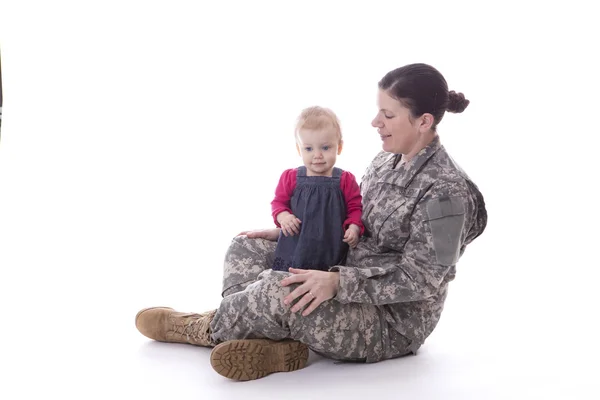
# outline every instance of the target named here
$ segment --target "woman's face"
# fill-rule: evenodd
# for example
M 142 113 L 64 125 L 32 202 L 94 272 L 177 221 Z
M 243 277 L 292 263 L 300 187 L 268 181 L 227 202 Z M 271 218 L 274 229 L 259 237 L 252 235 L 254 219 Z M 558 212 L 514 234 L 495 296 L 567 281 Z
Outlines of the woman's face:
M 420 123 L 419 119 L 411 121 L 409 118 L 410 114 L 410 110 L 404 106 L 398 101 L 388 95 L 386 91 L 379 89 L 377 102 L 379 110 L 371 125 L 376 128 L 382 140 L 382 147 L 384 151 L 393 153 L 406 155 L 411 153 L 415 149 L 420 137 L 420 132 L 419 127 Z

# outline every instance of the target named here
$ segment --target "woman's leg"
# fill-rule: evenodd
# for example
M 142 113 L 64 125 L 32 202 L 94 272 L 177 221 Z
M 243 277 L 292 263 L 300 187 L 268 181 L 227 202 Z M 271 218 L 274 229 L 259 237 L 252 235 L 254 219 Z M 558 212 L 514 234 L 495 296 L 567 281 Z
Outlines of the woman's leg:
M 260 273 L 272 267 L 274 259 L 274 253 L 277 243 L 263 239 L 250 239 L 245 236 L 238 236 L 233 238 L 230 246 L 226 254 L 224 264 L 223 287 L 222 296 L 226 297 L 234 293 L 242 291 L 250 284 L 255 282 Z
M 186 343 L 203 346 L 214 346 L 215 344 L 210 337 L 209 325 L 213 318 L 215 310 L 203 314 L 189 313 L 182 313 L 167 307 L 152 307 L 141 310 L 136 316 L 135 321 L 137 329 L 144 335 L 152 339 L 165 342 Z M 222 294 L 224 297 L 243 290 L 250 284 L 256 281 L 259 274 L 272 266 L 274 250 L 277 243 L 261 239 L 250 239 L 245 236 L 238 236 L 233 239 L 225 257 L 223 285 L 223 290 Z
M 395 357 L 409 353 L 409 341 L 389 328 L 379 309 L 375 306 L 355 304 L 344 304 L 331 300 L 323 303 L 308 316 L 303 317 L 300 312 L 294 314 L 283 302 L 284 298 L 295 287 L 281 287 L 280 282 L 288 273 L 269 270 L 261 273 L 258 280 L 247 286 L 244 291 L 231 294 L 224 298 L 210 326 L 211 336 L 214 343 L 240 339 L 258 339 L 265 338 L 275 340 L 292 339 L 302 342 L 314 351 L 326 357 L 341 360 L 356 360 L 372 362 Z

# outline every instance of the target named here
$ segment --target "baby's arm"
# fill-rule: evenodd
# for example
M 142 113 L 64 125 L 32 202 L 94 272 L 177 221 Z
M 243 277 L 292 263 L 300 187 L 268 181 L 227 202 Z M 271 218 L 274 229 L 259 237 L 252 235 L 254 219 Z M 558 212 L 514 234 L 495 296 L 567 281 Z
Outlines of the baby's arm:
M 282 211 L 284 212 L 279 213 L 276 218 L 278 223 L 282 230 L 282 233 L 286 236 L 293 236 L 300 233 L 300 226 L 301 222 L 295 215 L 290 213 L 286 211 Z
M 341 178 L 341 187 L 345 198 L 347 213 L 346 219 L 344 222 L 344 229 L 347 230 L 353 223 L 358 229 L 358 236 L 362 235 L 364 232 L 364 226 L 361 219 L 362 215 L 362 197 L 360 193 L 360 188 L 354 176 L 350 172 L 344 171 Z
M 360 193 L 360 188 L 355 178 L 351 173 L 344 171 L 341 178 L 341 187 L 344 194 L 346 204 L 347 214 L 344 224 L 345 233 L 343 241 L 347 243 L 352 247 L 356 247 L 361 236 L 364 231 L 364 227 L 361 220 L 362 214 L 362 197 Z
M 350 224 L 346 230 L 345 232 L 343 241 L 349 244 L 353 249 L 357 245 L 360 238 L 360 233 L 361 229 L 358 225 L 354 224 Z
M 272 210 L 272 216 L 277 227 L 281 227 L 284 235 L 287 236 L 297 234 L 300 232 L 300 225 L 301 221 L 292 214 L 292 210 L 290 208 L 290 200 L 296 185 L 296 169 L 290 169 L 283 172 L 278 183 L 275 193 L 275 199 L 271 202 Z

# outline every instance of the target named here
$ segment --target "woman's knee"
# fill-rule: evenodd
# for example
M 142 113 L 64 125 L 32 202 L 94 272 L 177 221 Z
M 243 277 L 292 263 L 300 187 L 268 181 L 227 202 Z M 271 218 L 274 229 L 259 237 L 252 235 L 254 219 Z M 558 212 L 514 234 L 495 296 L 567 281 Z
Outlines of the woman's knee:
M 269 269 L 262 272 L 258 277 L 260 286 L 260 295 L 264 295 L 266 299 L 277 299 L 279 303 L 283 304 L 284 299 L 298 284 L 287 286 L 282 286 L 280 282 L 290 274 L 288 272 L 278 271 Z
M 263 239 L 253 239 L 243 235 L 233 237 L 231 242 L 227 254 L 238 254 L 246 256 L 252 254 L 256 257 L 263 259 L 267 258 L 275 251 L 276 243 Z
M 249 241 L 248 237 L 244 235 L 239 235 L 241 236 L 236 236 L 232 238 L 229 248 L 245 247 L 244 244 L 248 241 Z

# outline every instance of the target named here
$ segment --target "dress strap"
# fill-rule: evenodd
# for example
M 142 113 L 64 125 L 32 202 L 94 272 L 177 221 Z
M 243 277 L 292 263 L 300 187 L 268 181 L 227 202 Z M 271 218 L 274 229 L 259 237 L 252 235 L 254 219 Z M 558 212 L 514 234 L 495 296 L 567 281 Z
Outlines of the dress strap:
M 301 166 L 297 168 L 297 177 L 302 177 L 307 176 L 306 173 L 306 168 L 305 166 Z
M 336 178 L 340 178 L 343 172 L 343 170 L 339 168 L 335 167 L 333 168 L 332 177 Z

